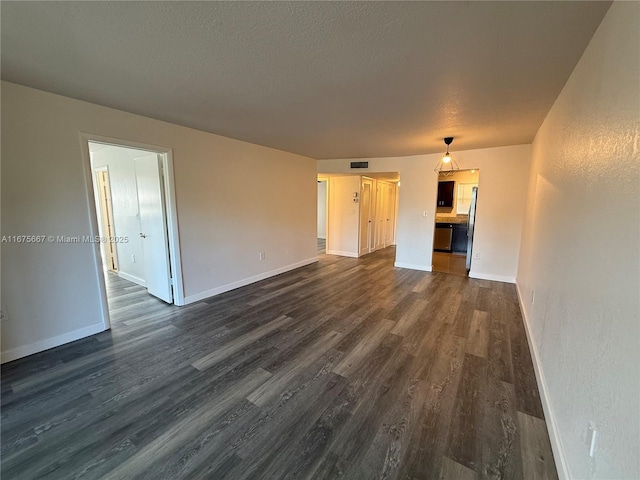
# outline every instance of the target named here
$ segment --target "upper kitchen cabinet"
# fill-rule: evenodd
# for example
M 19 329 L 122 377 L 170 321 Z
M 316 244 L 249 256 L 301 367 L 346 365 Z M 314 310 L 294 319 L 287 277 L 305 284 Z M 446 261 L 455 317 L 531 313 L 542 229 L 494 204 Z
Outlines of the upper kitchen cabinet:
M 456 214 L 461 215 L 459 214 L 466 215 L 469 213 L 469 208 L 471 204 L 473 192 L 473 188 L 479 185 L 476 183 L 458 183 L 457 189 L 456 202 Z
M 455 181 L 439 181 L 438 186 L 437 207 L 453 207 Z

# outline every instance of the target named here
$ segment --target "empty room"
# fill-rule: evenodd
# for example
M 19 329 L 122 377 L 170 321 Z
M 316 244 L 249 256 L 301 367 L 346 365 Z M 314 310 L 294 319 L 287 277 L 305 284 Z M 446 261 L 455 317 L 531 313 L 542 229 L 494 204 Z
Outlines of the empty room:
M 1 476 L 8 479 L 595 479 L 640 479 L 640 1 L 190 2 L 0 1 L 1 111 L 0 218 Z

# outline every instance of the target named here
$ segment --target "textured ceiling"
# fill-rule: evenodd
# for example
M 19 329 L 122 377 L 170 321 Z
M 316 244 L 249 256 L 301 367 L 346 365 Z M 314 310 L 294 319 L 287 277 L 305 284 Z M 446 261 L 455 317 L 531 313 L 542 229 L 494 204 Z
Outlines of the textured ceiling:
M 2 79 L 198 129 L 317 158 L 392 156 L 443 151 L 442 136 L 455 136 L 451 151 L 530 142 L 611 3 L 607 2 L 121 2 L 1 2 Z

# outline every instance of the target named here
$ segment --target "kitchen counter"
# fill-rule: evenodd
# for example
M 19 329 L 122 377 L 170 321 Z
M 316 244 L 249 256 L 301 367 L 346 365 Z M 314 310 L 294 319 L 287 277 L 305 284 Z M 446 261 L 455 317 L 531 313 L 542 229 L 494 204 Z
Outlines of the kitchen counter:
M 468 220 L 468 215 L 460 215 L 456 216 L 446 216 L 448 217 L 440 216 L 441 217 L 436 216 L 436 223 L 441 223 L 462 224 L 466 224 Z

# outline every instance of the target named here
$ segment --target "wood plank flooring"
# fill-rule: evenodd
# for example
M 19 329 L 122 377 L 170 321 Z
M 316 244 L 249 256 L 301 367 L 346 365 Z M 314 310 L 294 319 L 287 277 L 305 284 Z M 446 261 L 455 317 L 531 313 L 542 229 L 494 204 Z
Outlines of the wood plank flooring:
M 432 267 L 434 272 L 439 272 L 465 276 L 467 275 L 466 266 L 466 258 L 465 254 L 440 252 L 434 251 L 432 254 Z
M 469 279 L 458 276 L 393 268 L 393 247 L 357 259 L 322 255 L 317 263 L 182 308 L 168 305 L 148 295 L 144 289 L 110 274 L 108 284 L 112 330 L 2 366 L 2 479 L 181 479 L 280 479 L 297 478 L 322 479 L 502 479 L 557 478 L 514 285 Z

